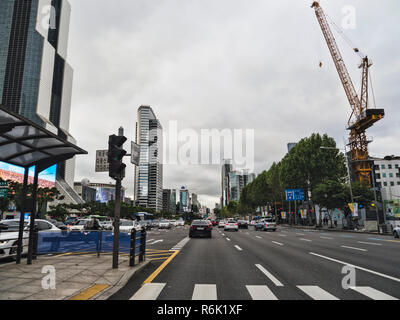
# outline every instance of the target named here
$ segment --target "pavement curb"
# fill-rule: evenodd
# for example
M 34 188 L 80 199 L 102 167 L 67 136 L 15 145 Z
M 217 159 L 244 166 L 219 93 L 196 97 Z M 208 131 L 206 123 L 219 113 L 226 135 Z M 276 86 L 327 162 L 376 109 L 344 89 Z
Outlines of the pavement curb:
M 294 226 L 286 225 L 282 225 L 280 226 L 284 226 L 288 228 L 297 229 L 304 229 L 320 231 L 335 232 L 340 232 L 356 234 L 368 234 L 382 236 L 387 236 L 392 237 L 392 234 L 381 234 L 377 232 L 376 232 L 357 231 L 338 229 L 331 229 L 319 228 L 304 226 Z
M 133 276 L 133 275 L 141 270 L 150 263 L 150 260 L 146 260 L 131 269 L 124 274 L 116 285 L 110 287 L 91 298 L 90 300 L 106 300 L 126 285 Z

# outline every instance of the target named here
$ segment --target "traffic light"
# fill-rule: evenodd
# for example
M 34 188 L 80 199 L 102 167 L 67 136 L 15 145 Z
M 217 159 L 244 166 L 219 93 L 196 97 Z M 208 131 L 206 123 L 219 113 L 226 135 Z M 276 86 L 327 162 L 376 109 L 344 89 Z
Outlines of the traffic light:
M 127 141 L 127 137 L 121 136 L 111 135 L 109 138 L 108 161 L 109 159 L 109 176 L 114 179 L 118 178 L 123 179 L 125 175 L 125 170 L 126 166 L 123 162 L 123 157 L 128 153 L 123 148 L 123 144 Z

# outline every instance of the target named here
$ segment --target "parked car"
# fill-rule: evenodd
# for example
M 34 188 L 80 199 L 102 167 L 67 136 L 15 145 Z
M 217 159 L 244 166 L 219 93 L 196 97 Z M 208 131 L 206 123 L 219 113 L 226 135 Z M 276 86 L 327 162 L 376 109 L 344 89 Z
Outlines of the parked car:
M 171 229 L 171 223 L 167 220 L 162 220 L 160 221 L 159 221 L 158 225 L 158 229 Z
M 223 220 L 221 220 L 218 225 L 218 228 L 224 228 L 225 227 L 225 223 L 227 223 Z
M 76 217 L 72 217 L 70 218 L 69 218 L 63 223 L 67 226 L 73 225 L 80 219 Z
M 393 234 L 395 238 L 400 238 L 400 227 L 396 227 L 395 229 L 394 227 Z
M 233 220 L 229 220 L 225 223 L 224 230 L 224 231 L 228 231 L 232 230 L 237 232 L 238 230 L 239 232 L 239 225 L 237 221 Z
M 178 220 L 177 221 L 177 226 L 185 226 L 185 221 L 182 219 Z
M 251 220 L 250 224 L 251 226 L 255 226 L 257 222 L 255 220 Z
M 274 219 L 265 219 L 257 222 L 256 226 L 255 224 L 255 229 L 256 231 L 260 230 L 263 231 L 267 231 L 271 230 L 275 232 L 277 229 L 277 225 L 275 221 L 272 220 Z
M 101 226 L 103 230 L 109 231 L 113 230 L 113 222 L 111 221 L 100 221 L 100 226 Z
M 202 220 L 194 220 L 191 225 L 190 229 L 189 230 L 189 236 L 190 238 L 197 237 L 205 237 L 212 238 L 212 225 L 210 225 L 208 221 Z
M 248 229 L 248 222 L 245 220 L 239 220 L 238 223 L 239 229 Z

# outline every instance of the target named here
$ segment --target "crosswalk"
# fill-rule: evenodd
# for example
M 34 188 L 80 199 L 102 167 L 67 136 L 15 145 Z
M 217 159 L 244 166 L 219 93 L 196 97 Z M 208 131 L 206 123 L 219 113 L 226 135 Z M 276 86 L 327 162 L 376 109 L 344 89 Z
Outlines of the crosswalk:
M 132 296 L 130 300 L 157 300 L 160 295 L 166 287 L 167 283 L 149 283 L 144 285 Z M 285 300 L 285 297 L 278 297 L 279 295 L 266 285 L 246 285 L 244 289 L 250 296 L 252 300 Z M 202 301 L 207 300 L 218 300 L 218 289 L 216 284 L 194 284 L 192 295 L 186 300 L 198 300 Z M 295 287 L 302 293 L 312 300 L 340 300 L 338 297 L 332 294 L 325 289 L 315 285 L 309 286 L 304 285 Z M 399 300 L 392 296 L 371 287 L 352 287 L 349 289 L 355 291 L 363 296 L 373 300 Z

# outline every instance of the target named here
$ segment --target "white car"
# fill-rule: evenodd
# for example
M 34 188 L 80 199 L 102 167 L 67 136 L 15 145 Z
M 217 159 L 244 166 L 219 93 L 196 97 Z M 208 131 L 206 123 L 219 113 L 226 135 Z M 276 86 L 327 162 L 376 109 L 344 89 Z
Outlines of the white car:
M 185 221 L 183 220 L 177 220 L 176 222 L 176 226 L 185 226 Z
M 17 251 L 17 245 L 19 234 L 18 230 L 19 226 L 19 220 L 15 219 L 16 220 L 8 220 L 0 221 L 0 225 L 7 226 L 9 231 L 4 231 L 0 233 L 0 259 L 8 258 L 15 255 Z M 34 221 L 36 226 L 37 224 L 39 232 L 49 231 L 53 232 L 62 231 L 52 223 L 48 221 L 39 219 Z M 23 247 L 22 254 L 28 254 L 29 232 L 29 228 L 30 224 L 26 221 L 24 222 L 23 243 Z
M 175 220 L 169 220 L 169 221 L 172 227 L 173 225 L 174 227 L 177 226 L 177 221 Z
M 396 227 L 395 229 L 394 227 L 393 234 L 395 238 L 400 238 L 400 227 Z
M 254 220 L 253 219 L 250 223 L 251 226 L 255 226 L 256 225 L 256 221 Z
M 228 231 L 231 230 L 235 231 L 239 231 L 239 226 L 237 221 L 233 220 L 229 220 L 225 223 L 224 227 L 224 231 Z
M 159 221 L 158 225 L 158 229 L 171 229 L 171 223 L 167 220 L 162 220 L 160 221 Z
M 218 225 L 218 228 L 224 228 L 226 223 L 224 220 L 221 220 Z
M 71 231 L 83 231 L 85 227 L 85 225 L 92 219 L 79 219 L 75 224 L 70 226 L 69 229 Z
M 141 231 L 141 227 L 136 221 L 130 220 L 121 220 L 120 223 L 120 232 L 129 233 L 131 233 L 133 229 L 136 229 L 137 233 Z

